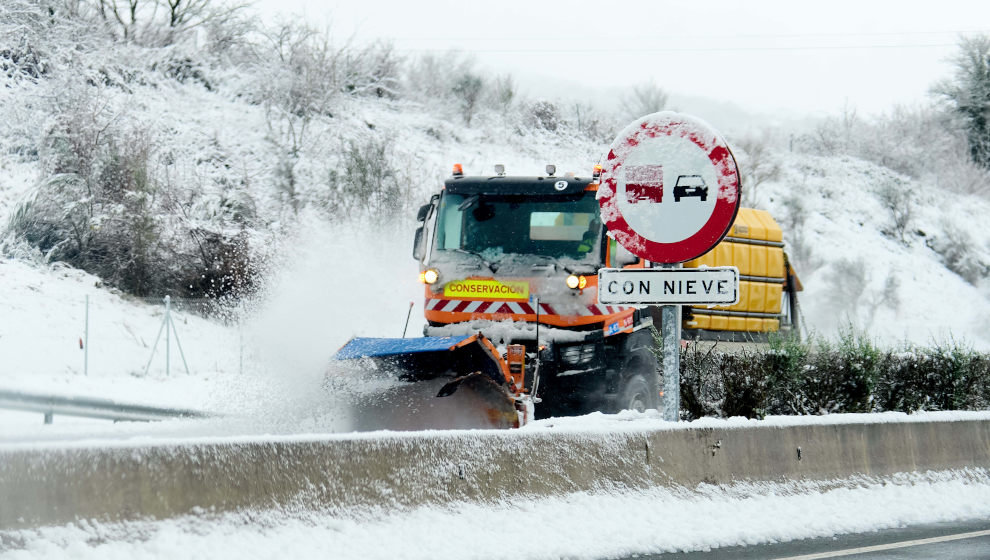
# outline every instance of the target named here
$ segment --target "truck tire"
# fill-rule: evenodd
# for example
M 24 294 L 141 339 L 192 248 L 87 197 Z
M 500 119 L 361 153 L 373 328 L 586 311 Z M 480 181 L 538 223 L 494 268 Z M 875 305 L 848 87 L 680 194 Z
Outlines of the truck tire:
M 634 410 L 641 412 L 651 408 L 656 408 L 656 399 L 652 394 L 649 384 L 644 376 L 640 374 L 634 374 L 625 379 L 619 392 L 619 396 L 616 405 L 616 411 L 627 410 Z

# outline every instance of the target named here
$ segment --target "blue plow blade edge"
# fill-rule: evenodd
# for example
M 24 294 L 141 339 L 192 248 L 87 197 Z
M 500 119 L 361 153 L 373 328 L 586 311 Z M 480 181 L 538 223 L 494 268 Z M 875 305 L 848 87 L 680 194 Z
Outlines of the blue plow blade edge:
M 374 429 L 476 428 L 503 428 L 518 427 L 519 419 L 512 396 L 508 392 L 498 357 L 492 354 L 491 345 L 484 342 L 479 334 L 461 336 L 408 338 L 353 338 L 333 356 L 338 361 L 368 359 L 378 364 L 376 370 L 410 383 L 393 389 L 387 396 L 364 403 L 362 420 Z
M 451 349 L 458 344 L 471 337 L 472 335 L 463 336 L 406 338 L 377 338 L 355 337 L 338 350 L 334 357 L 338 360 L 358 359 L 368 357 L 383 357 L 442 351 Z

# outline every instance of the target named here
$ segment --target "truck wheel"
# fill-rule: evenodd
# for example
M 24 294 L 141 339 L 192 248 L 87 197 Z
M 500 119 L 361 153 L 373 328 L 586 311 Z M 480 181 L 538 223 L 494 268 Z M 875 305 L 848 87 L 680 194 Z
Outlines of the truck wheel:
M 619 393 L 619 397 L 616 405 L 617 411 L 626 410 L 634 410 L 639 412 L 643 412 L 650 408 L 656 408 L 656 404 L 648 383 L 644 377 L 639 374 L 635 374 L 625 380 Z

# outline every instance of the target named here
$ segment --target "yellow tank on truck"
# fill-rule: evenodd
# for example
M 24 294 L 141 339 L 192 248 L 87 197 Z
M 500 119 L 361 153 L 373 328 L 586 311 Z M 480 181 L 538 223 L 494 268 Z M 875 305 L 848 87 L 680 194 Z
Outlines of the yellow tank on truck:
M 737 304 L 730 306 L 694 307 L 686 310 L 684 325 L 685 329 L 705 331 L 730 331 L 754 333 L 776 332 L 781 329 L 780 319 L 784 310 L 784 303 L 789 274 L 793 275 L 793 270 L 788 266 L 784 250 L 782 230 L 772 216 L 766 211 L 751 208 L 740 208 L 736 219 L 727 236 L 708 253 L 697 259 L 684 263 L 684 267 L 721 266 L 736 266 L 740 271 L 740 296 Z M 799 287 L 799 283 L 793 281 L 792 286 Z

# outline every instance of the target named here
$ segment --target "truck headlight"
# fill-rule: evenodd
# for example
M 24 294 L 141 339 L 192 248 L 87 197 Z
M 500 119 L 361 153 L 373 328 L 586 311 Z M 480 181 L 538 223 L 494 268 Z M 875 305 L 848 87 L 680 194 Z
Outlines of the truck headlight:
M 587 277 L 571 274 L 564 280 L 568 288 L 575 289 L 584 289 L 587 284 Z
M 428 269 L 420 273 L 420 282 L 431 285 L 436 283 L 439 278 L 439 272 L 435 269 Z

